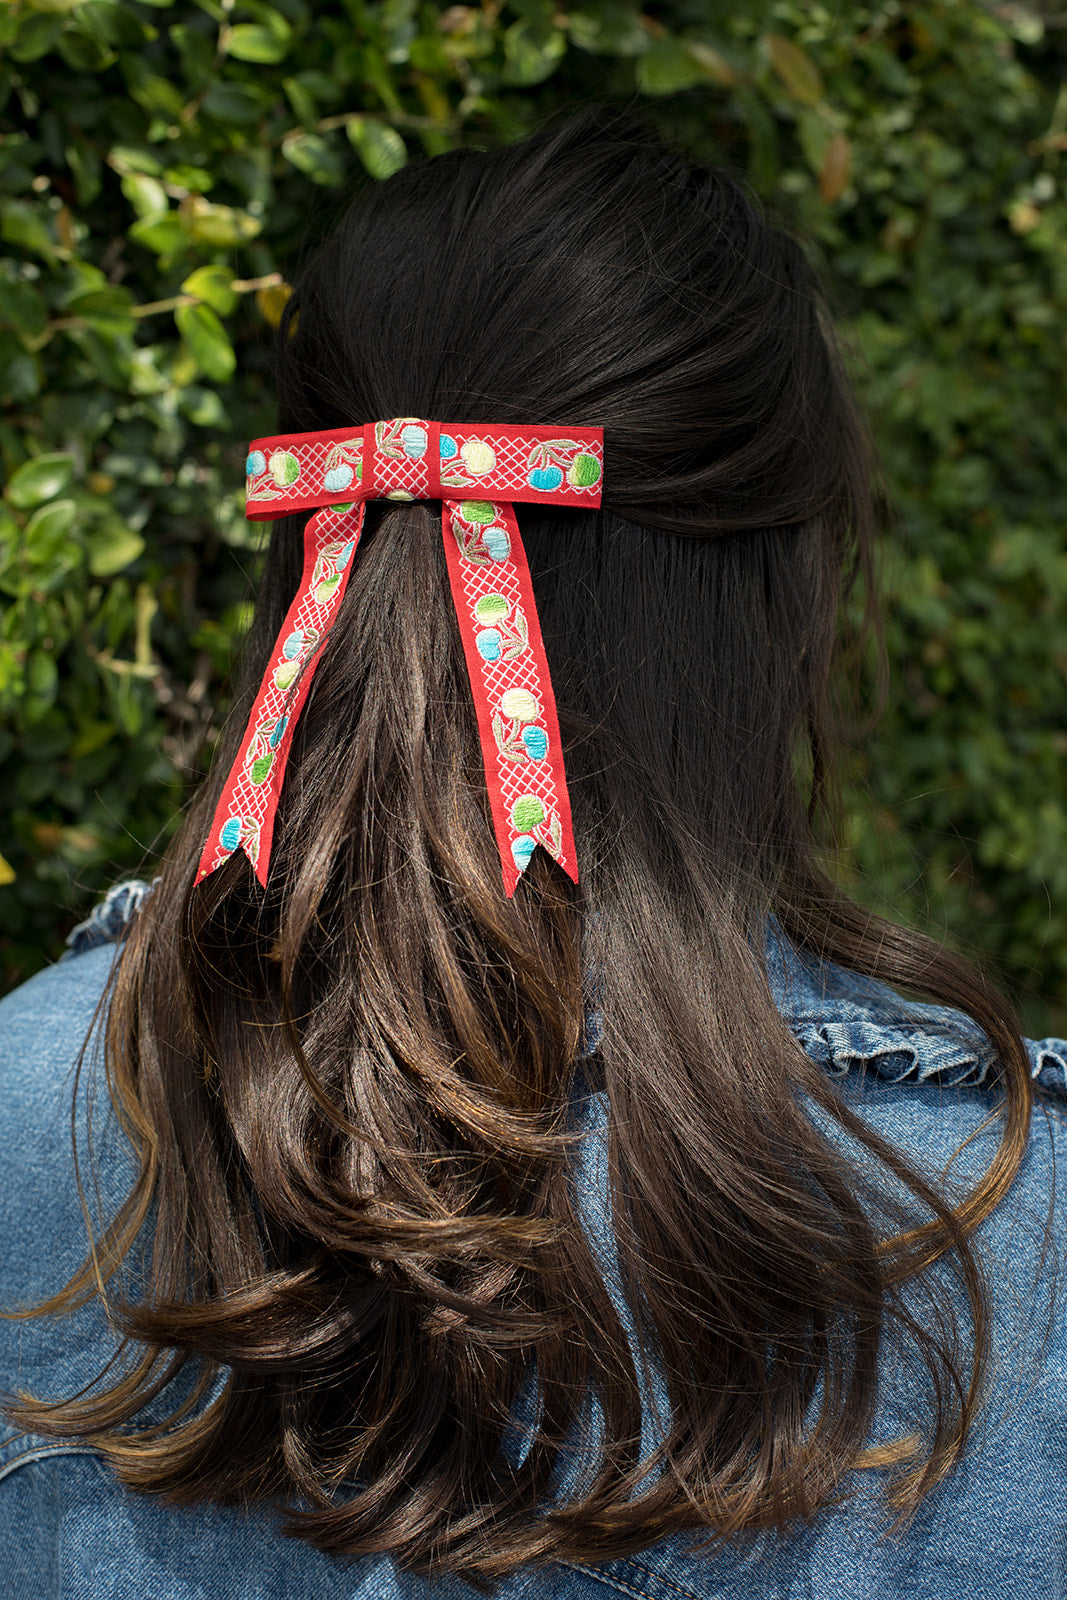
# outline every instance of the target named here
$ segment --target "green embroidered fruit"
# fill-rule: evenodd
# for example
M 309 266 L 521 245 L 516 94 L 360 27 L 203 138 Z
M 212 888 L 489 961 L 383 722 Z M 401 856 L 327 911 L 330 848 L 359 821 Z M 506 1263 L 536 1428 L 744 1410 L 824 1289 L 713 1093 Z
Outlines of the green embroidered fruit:
M 267 754 L 253 761 L 250 771 L 250 778 L 252 783 L 257 785 L 263 782 L 269 773 L 273 760 L 273 754 Z
M 500 701 L 500 709 L 505 717 L 524 722 L 532 722 L 540 716 L 540 706 L 535 696 L 528 690 L 521 688 L 513 688 L 503 694 Z
M 481 526 L 486 526 L 494 522 L 494 508 L 489 502 L 468 500 L 460 503 L 459 511 L 463 520 L 472 525 Z
M 575 456 L 567 473 L 567 481 L 571 486 L 581 488 L 594 486 L 601 477 L 601 469 L 599 461 L 593 456 L 584 452 Z
M 391 491 L 386 494 L 385 498 L 392 501 L 405 502 L 413 502 L 414 496 L 406 491 L 400 489 Z
M 288 689 L 294 681 L 299 670 L 299 661 L 285 661 L 276 668 L 273 674 L 273 679 L 277 688 L 283 691 Z
M 483 595 L 476 603 L 474 610 L 475 617 L 480 622 L 487 625 L 495 623 L 507 616 L 509 609 L 509 604 L 505 597 L 496 593 Z
M 522 832 L 528 832 L 543 822 L 545 814 L 543 804 L 536 796 L 526 795 L 516 800 L 512 807 L 511 818 L 514 827 Z
M 288 487 L 295 483 L 300 474 L 300 465 L 296 456 L 290 452 L 276 449 L 271 455 L 268 462 L 268 466 L 273 480 L 278 487 Z
M 341 574 L 335 574 L 320 582 L 314 590 L 314 598 L 318 604 L 325 604 L 334 593 L 341 580 Z

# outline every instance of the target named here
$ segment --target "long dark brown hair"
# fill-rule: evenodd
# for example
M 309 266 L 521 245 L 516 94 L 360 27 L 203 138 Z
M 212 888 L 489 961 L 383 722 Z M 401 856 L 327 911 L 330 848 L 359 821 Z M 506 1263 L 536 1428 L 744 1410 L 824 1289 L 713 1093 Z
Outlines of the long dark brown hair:
M 860 910 L 825 870 L 824 817 L 835 718 L 832 668 L 843 596 L 872 573 L 874 465 L 815 276 L 801 248 L 729 174 L 695 169 L 642 127 L 589 114 L 498 153 L 456 152 L 408 169 L 362 195 L 299 276 L 277 355 L 282 428 L 298 432 L 397 416 L 603 426 L 607 492 L 601 513 L 519 507 L 563 727 L 582 879 L 578 889 L 539 851 L 512 900 L 504 898 L 436 505 L 375 506 L 294 742 L 265 893 L 241 856 L 194 888 L 199 851 L 251 697 L 300 576 L 302 517 L 275 525 L 244 663 L 244 686 L 214 767 L 125 946 L 110 998 L 106 1051 L 112 1098 L 141 1156 L 136 1187 L 52 1312 L 104 1295 L 136 1359 L 74 1400 L 22 1400 L 13 1413 L 35 1432 L 92 1441 L 126 1484 L 173 1501 L 274 1502 L 298 1536 L 339 1555 L 388 1551 L 404 1566 L 490 1580 L 529 1560 L 604 1561 L 686 1528 L 705 1538 L 791 1525 L 842 1493 L 857 1463 L 884 1466 L 889 1505 L 905 1517 L 958 1460 L 981 1397 L 990 1319 L 971 1235 L 1004 1194 L 1021 1160 L 1031 1108 L 1025 1053 L 1009 1007 L 975 970 L 934 941 Z M 769 931 L 814 955 L 964 1009 L 999 1054 L 1001 1141 L 986 1175 L 962 1197 L 912 1167 L 848 1106 L 792 1036 L 772 998 L 764 952 Z M 598 1232 L 574 1175 L 584 1096 L 601 1095 L 610 1226 Z M 879 1372 L 890 1347 L 909 1351 L 915 1372 L 913 1436 L 872 1440 Z M 138 1425 L 144 1403 L 183 1367 L 199 1381 L 163 1424 Z M 118 1271 L 139 1235 L 151 1240 L 151 1269 L 137 1294 L 118 1294 Z M 663 1393 L 652 1457 L 641 1451 L 655 1381 Z

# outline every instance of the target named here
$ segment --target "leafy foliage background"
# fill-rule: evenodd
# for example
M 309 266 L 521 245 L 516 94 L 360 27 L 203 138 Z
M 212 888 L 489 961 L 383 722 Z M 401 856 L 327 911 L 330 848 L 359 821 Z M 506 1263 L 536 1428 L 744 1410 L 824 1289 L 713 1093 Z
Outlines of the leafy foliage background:
M 893 674 L 889 714 L 849 760 L 844 871 L 861 895 L 984 953 L 1024 991 L 1030 1029 L 1067 1028 L 1067 794 L 1064 330 L 1067 326 L 1067 92 L 1062 85 L 1064 21 L 1016 3 L 763 3 L 510 0 L 441 7 L 405 0 L 9 0 L 0 10 L 0 440 L 5 482 L 0 528 L 0 951 L 11 983 L 58 953 L 66 930 L 116 875 L 150 868 L 210 747 L 246 605 L 259 534 L 243 522 L 240 488 L 245 440 L 273 426 L 263 370 L 299 240 L 322 231 L 350 192 L 424 153 L 515 139 L 552 110 L 591 99 L 642 105 L 700 156 L 745 169 L 758 190 L 783 195 L 828 262 L 900 513 L 884 562 Z

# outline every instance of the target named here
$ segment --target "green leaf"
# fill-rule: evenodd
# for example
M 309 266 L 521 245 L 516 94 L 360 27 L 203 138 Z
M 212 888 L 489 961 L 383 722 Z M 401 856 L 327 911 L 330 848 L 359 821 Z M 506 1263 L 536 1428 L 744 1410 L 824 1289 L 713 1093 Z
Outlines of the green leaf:
M 259 24 L 236 24 L 226 31 L 222 39 L 223 48 L 231 55 L 241 60 L 265 64 L 273 64 L 284 60 L 287 53 L 292 30 L 283 19 L 275 15 L 275 24 L 269 27 Z
M 144 147 L 117 144 L 111 148 L 107 163 L 121 175 L 140 173 L 153 177 L 159 177 L 163 170 L 163 164 L 154 152 Z
M 70 481 L 73 469 L 73 458 L 67 453 L 52 452 L 41 454 L 19 466 L 10 477 L 6 487 L 6 496 L 12 505 L 21 510 L 31 509 L 60 494 Z
M 255 238 L 261 230 L 262 223 L 248 212 L 227 206 L 214 204 L 197 195 L 187 203 L 180 220 L 185 231 L 193 241 L 215 247 L 229 248 Z
M 246 124 L 256 122 L 267 108 L 269 97 L 265 104 L 263 93 L 251 85 L 235 84 L 218 80 L 211 85 L 202 103 L 202 110 L 223 125 L 230 123 Z
M 42 368 L 40 359 L 33 351 L 25 349 L 18 336 L 5 330 L 0 330 L 0 396 L 13 403 L 20 404 L 32 399 L 39 393 L 42 385 Z
M 94 530 L 87 541 L 90 572 L 97 577 L 109 577 L 119 572 L 141 556 L 146 545 L 142 536 L 119 523 L 110 523 L 104 527 Z
M 407 151 L 402 137 L 395 129 L 373 118 L 362 118 L 347 125 L 348 137 L 369 174 L 376 179 L 384 180 L 405 166 L 407 161 Z
M 32 559 L 41 564 L 47 564 L 59 559 L 67 542 L 77 514 L 77 505 L 73 499 L 51 501 L 34 512 L 22 533 L 25 549 Z M 69 560 L 63 565 L 70 566 Z
M 815 106 L 822 100 L 824 92 L 822 80 L 818 69 L 809 54 L 793 41 L 779 34 L 770 33 L 763 36 L 763 44 L 774 71 L 791 98 L 804 105 Z
M 76 198 L 79 205 L 89 204 L 97 197 L 101 188 L 101 164 L 99 156 L 90 146 L 77 142 L 70 142 L 65 149 L 65 157 L 74 179 Z
M 127 231 L 127 238 L 134 243 L 139 244 L 161 256 L 170 256 L 187 247 L 190 243 L 189 234 L 176 213 L 169 213 L 165 216 L 144 218 L 133 223 Z
M 649 47 L 649 35 L 635 10 L 622 4 L 603 3 L 567 12 L 567 28 L 573 42 L 581 48 L 597 53 L 615 56 L 640 56 Z
M 566 35 L 559 29 L 546 22 L 521 19 L 509 27 L 504 34 L 504 82 L 518 86 L 530 86 L 541 82 L 550 76 L 566 52 L 567 44 Z
M 7 49 L 7 53 L 13 60 L 22 64 L 29 64 L 41 58 L 53 48 L 63 25 L 60 17 L 41 14 L 24 14 L 17 38 Z
M 137 324 L 131 313 L 133 298 L 129 291 L 117 285 L 84 291 L 68 299 L 66 308 L 69 314 L 91 322 L 103 331 L 131 331 Z
M 170 119 L 177 119 L 184 107 L 184 98 L 178 87 L 167 79 L 151 72 L 142 56 L 126 54 L 121 57 L 123 71 L 131 98 L 145 110 L 151 113 L 159 113 Z
M 0 203 L 0 236 L 4 241 L 18 245 L 48 260 L 53 260 L 56 250 L 56 242 L 46 214 L 40 205 L 17 199 L 6 199 Z
M 236 363 L 234 352 L 226 331 L 215 312 L 208 305 L 201 303 L 196 305 L 179 307 L 175 312 L 175 319 L 185 344 L 200 370 L 209 378 L 217 382 L 227 382 L 233 375 Z
M 737 82 L 737 75 L 727 61 L 711 47 L 700 42 L 664 37 L 653 41 L 646 53 L 638 59 L 636 70 L 638 85 L 648 95 L 669 95 L 712 83 L 726 87 Z
M 44 650 L 34 650 L 29 655 L 26 666 L 26 689 L 21 708 L 23 718 L 27 721 L 36 721 L 47 713 L 54 703 L 58 686 L 58 671 L 55 661 Z
M 283 87 L 295 115 L 299 122 L 305 127 L 312 125 L 318 117 L 318 111 L 314 97 L 307 85 L 300 77 L 290 76 L 283 79 Z
M 12 328 L 27 339 L 34 340 L 42 333 L 47 321 L 47 310 L 40 292 L 31 284 L 24 280 L 6 281 L 0 280 L 0 324 Z
M 130 173 L 122 178 L 121 183 L 122 192 L 139 218 L 154 217 L 166 214 L 169 207 L 168 197 L 162 185 L 154 178 L 142 173 Z
M 290 163 L 320 185 L 333 186 L 343 182 L 344 166 L 337 151 L 329 141 L 319 134 L 299 132 L 287 135 L 282 143 L 282 153 Z
M 60 34 L 56 42 L 56 48 L 62 60 L 75 72 L 86 74 L 94 74 L 102 72 L 116 60 L 116 53 L 105 44 L 68 28 Z
M 197 269 L 181 283 L 182 292 L 196 296 L 221 315 L 229 315 L 235 308 L 240 297 L 232 287 L 232 275 L 229 269 L 220 265 L 207 265 Z

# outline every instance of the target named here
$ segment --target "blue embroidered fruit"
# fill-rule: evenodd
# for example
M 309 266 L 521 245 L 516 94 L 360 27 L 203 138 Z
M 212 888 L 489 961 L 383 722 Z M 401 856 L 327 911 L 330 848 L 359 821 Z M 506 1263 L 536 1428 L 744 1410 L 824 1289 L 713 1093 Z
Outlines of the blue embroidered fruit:
M 269 737 L 268 743 L 272 749 L 276 749 L 284 734 L 287 724 L 288 718 L 283 716 L 279 718 Z
M 424 455 L 427 447 L 427 434 L 425 428 L 416 423 L 409 423 L 402 428 L 400 437 L 403 450 L 406 456 L 410 459 L 418 460 Z
M 527 867 L 537 846 L 537 840 L 527 834 L 515 838 L 511 843 L 511 849 L 515 865 L 521 873 Z
M 543 804 L 536 796 L 526 795 L 518 798 L 514 803 L 511 810 L 511 820 L 514 827 L 523 832 L 533 829 L 544 821 L 545 814 Z
M 270 770 L 273 760 L 273 754 L 269 753 L 254 760 L 251 766 L 250 773 L 251 782 L 258 785 L 264 781 Z
M 340 574 L 336 573 L 324 579 L 318 584 L 314 591 L 314 598 L 320 605 L 328 602 L 333 595 L 340 581 Z
M 349 541 L 343 548 L 336 558 L 336 565 L 339 571 L 343 571 L 347 566 L 351 558 L 355 545 L 355 541 Z
M 221 828 L 220 841 L 224 850 L 231 852 L 237 848 L 240 842 L 242 825 L 240 817 L 230 816 Z
M 528 756 L 531 760 L 540 761 L 546 758 L 548 747 L 548 739 L 545 730 L 536 725 L 531 725 L 524 728 L 521 735 L 522 741 Z
M 246 475 L 251 478 L 258 477 L 266 470 L 266 458 L 263 452 L 257 450 L 249 453 L 246 459 Z
M 282 652 L 286 660 L 293 660 L 298 656 L 303 646 L 305 637 L 302 630 L 297 629 L 289 635 L 283 643 Z
M 273 480 L 278 487 L 288 487 L 295 483 L 300 474 L 300 463 L 294 454 L 279 449 L 272 452 L 268 464 Z
M 442 433 L 439 437 L 439 452 L 442 460 L 448 460 L 454 457 L 457 453 L 457 444 L 454 438 L 447 434 Z
M 559 488 L 563 481 L 563 474 L 560 468 L 554 464 L 545 467 L 532 469 L 528 475 L 527 481 L 530 487 L 543 492 L 552 492 Z
M 509 603 L 505 597 L 497 593 L 492 593 L 482 596 L 476 603 L 474 609 L 475 618 L 480 622 L 487 625 L 498 622 L 508 615 Z
M 482 538 L 485 549 L 493 561 L 506 561 L 510 555 L 510 542 L 506 528 L 496 526 L 485 528 Z
M 462 518 L 469 524 L 477 526 L 487 526 L 494 521 L 494 507 L 489 502 L 483 501 L 465 500 L 460 503 L 459 511 Z
M 487 628 L 480 631 L 476 636 L 476 646 L 482 658 L 486 661 L 492 663 L 500 659 L 502 639 L 500 634 L 496 628 Z
M 347 489 L 354 479 L 354 468 L 345 462 L 332 468 L 325 473 L 323 481 L 324 487 L 329 493 L 342 492 Z
M 594 486 L 601 476 L 600 464 L 596 457 L 584 452 L 575 456 L 567 473 L 567 480 L 570 485 L 581 488 Z

